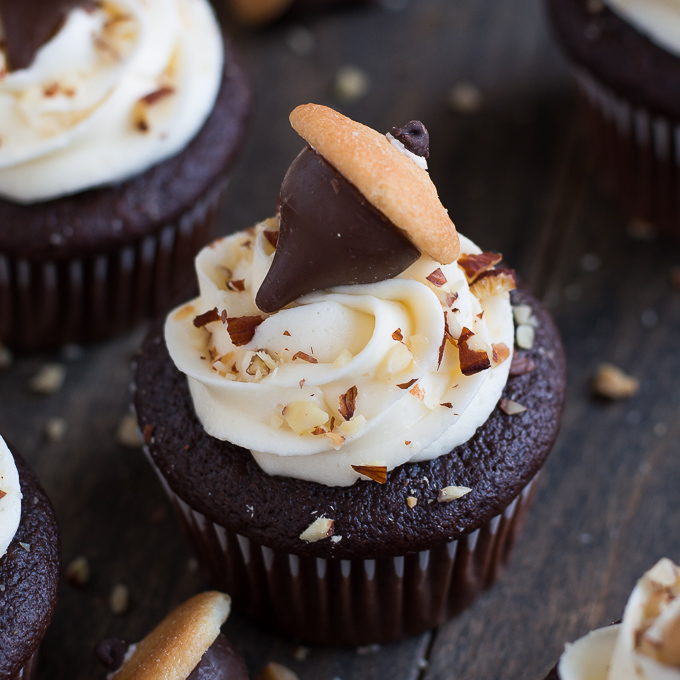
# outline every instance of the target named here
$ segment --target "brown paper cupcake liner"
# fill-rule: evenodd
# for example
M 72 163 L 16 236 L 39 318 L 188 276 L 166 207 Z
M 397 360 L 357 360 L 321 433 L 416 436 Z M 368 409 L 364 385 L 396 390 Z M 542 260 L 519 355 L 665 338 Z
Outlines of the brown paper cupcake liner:
M 655 225 L 662 234 L 680 242 L 680 121 L 652 113 L 618 96 L 586 72 L 574 67 L 574 72 L 586 113 L 588 128 L 605 181 L 621 199 L 632 215 Z
M 38 648 L 28 659 L 21 670 L 10 678 L 10 680 L 32 680 L 36 675 L 38 652 Z
M 101 340 L 134 327 L 144 319 L 163 312 L 187 297 L 194 285 L 193 265 L 195 256 L 202 246 L 214 238 L 218 205 L 226 187 L 226 180 L 221 180 L 203 199 L 178 219 L 136 241 L 111 251 L 90 257 L 47 260 L 34 260 L 0 253 L 0 342 L 26 349 L 54 348 L 67 343 L 85 343 Z
M 474 531 L 433 549 L 391 558 L 352 560 L 312 558 L 273 550 L 215 523 L 191 507 L 172 491 L 147 452 L 147 454 L 177 512 L 182 528 L 214 585 L 232 596 L 235 607 L 251 618 L 308 642 L 360 645 L 387 642 L 426 631 L 444 622 L 467 608 L 481 592 L 497 580 L 506 564 L 532 501 L 537 474 L 504 511 Z

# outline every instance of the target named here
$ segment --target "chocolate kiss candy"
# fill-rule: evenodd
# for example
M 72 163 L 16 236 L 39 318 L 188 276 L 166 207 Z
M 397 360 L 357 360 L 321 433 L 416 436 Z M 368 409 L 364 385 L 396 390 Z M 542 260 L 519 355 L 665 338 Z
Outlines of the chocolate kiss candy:
M 420 257 L 420 252 L 397 227 L 365 199 L 363 195 L 318 153 L 307 146 L 295 159 L 285 175 L 280 192 L 280 231 L 273 262 L 256 296 L 256 304 L 265 314 L 276 311 L 303 295 L 319 289 L 346 284 L 365 284 L 392 278 L 402 272 Z
M 58 31 L 69 10 L 75 6 L 89 4 L 88 0 L 0 0 L 0 16 L 4 28 L 6 49 L 9 65 L 12 70 L 24 69 L 30 65 L 39 49 Z

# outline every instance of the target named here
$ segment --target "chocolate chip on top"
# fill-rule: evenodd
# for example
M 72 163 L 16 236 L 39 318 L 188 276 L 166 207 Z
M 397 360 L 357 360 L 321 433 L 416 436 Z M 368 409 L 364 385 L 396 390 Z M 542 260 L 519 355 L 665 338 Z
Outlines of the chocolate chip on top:
M 407 151 L 424 158 L 429 158 L 429 134 L 422 122 L 414 120 L 399 128 L 393 127 L 391 131 L 392 136 L 403 144 Z

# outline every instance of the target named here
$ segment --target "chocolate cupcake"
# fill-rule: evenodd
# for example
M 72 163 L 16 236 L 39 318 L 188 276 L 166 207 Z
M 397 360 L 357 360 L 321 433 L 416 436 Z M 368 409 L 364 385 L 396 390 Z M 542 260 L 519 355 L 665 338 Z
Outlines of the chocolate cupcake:
M 293 111 L 291 123 L 309 144 L 290 166 L 281 188 L 278 216 L 211 245 L 196 258 L 201 296 L 168 315 L 164 342 L 160 324 L 151 330 L 138 361 L 135 402 L 148 453 L 178 511 L 183 526 L 215 583 L 234 594 L 234 605 L 253 617 L 306 640 L 335 644 L 383 642 L 428 630 L 463 610 L 496 579 L 506 563 L 532 497 L 533 484 L 557 434 L 564 395 L 564 356 L 550 316 L 526 290 L 516 290 L 513 271 L 498 267 L 500 255 L 482 251 L 456 232 L 426 171 L 427 131 L 417 121 L 384 136 L 322 106 L 306 105 Z M 513 312 L 520 322 L 522 349 L 514 350 Z
M 58 529 L 50 502 L 34 474 L 20 456 L 9 448 L 0 437 L 0 677 L 12 680 L 32 677 L 35 672 L 38 648 L 52 618 L 57 598 L 60 569 L 60 553 Z
M 568 644 L 559 662 L 545 680 L 678 680 L 680 676 L 680 568 L 667 558 L 663 558 L 639 580 L 629 599 L 621 622 L 592 631 L 572 644 Z
M 227 4 L 233 17 L 242 24 L 254 27 L 264 26 L 285 16 L 293 16 L 313 11 L 346 7 L 355 7 L 372 4 L 375 0 L 227 0 Z
M 250 106 L 249 85 L 230 45 L 224 40 L 207 0 L 173 0 L 93 2 L 31 0 L 19 3 L 0 2 L 0 23 L 5 29 L 0 48 L 0 136 L 0 342 L 31 349 L 98 340 L 132 327 L 136 323 L 175 304 L 192 284 L 192 262 L 197 251 L 214 236 L 216 209 L 242 138 Z
M 131 645 L 117 639 L 103 640 L 94 651 L 104 666 L 120 680 L 247 680 L 248 676 L 244 660 L 239 653 L 219 630 L 230 613 L 230 597 L 215 591 L 196 595 L 175 609 L 150 633 L 139 643 Z
M 590 137 L 605 179 L 633 216 L 651 222 L 666 236 L 680 241 L 680 192 L 676 178 L 679 159 L 680 104 L 675 94 L 680 86 L 680 40 L 677 28 L 680 23 L 680 9 L 677 4 L 656 0 L 548 0 L 549 13 L 555 34 L 572 66 L 586 111 Z

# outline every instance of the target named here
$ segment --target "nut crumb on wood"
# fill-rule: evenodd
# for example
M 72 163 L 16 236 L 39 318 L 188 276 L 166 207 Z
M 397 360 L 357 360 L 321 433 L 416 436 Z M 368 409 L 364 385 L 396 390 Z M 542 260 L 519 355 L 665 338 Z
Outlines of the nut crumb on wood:
M 128 448 L 141 448 L 144 442 L 139 430 L 136 416 L 132 413 L 128 413 L 120 420 L 117 431 L 116 438 L 118 443 Z
M 257 676 L 256 680 L 299 680 L 298 676 L 294 672 L 284 665 L 275 662 L 271 662 L 263 668 Z
M 334 520 L 322 516 L 319 517 L 313 522 L 300 534 L 299 538 L 304 541 L 308 542 L 315 542 L 324 539 L 333 535 L 334 531 Z
M 338 100 L 346 103 L 358 100 L 368 92 L 370 87 L 370 82 L 366 73 L 357 67 L 352 65 L 345 65 L 340 67 L 336 73 L 334 87 L 335 95 Z
M 12 354 L 8 348 L 0 344 L 0 371 L 9 368 L 12 364 L 13 359 Z
M 90 565 L 88 559 L 84 556 L 81 555 L 72 560 L 66 568 L 65 575 L 67 581 L 73 585 L 81 587 L 86 585 L 90 581 L 91 573 Z
M 455 112 L 472 114 L 478 111 L 482 108 L 483 100 L 480 90 L 474 85 L 468 82 L 460 82 L 451 88 L 448 95 L 448 104 Z
M 47 363 L 34 375 L 29 384 L 31 391 L 37 394 L 46 395 L 53 394 L 61 388 L 64 382 L 66 374 L 66 370 L 64 364 L 54 363 Z
M 592 385 L 594 395 L 612 400 L 619 400 L 626 399 L 635 395 L 639 390 L 640 385 L 637 379 L 627 374 L 615 365 L 608 363 L 602 363 L 597 367 Z
M 447 503 L 460 498 L 471 492 L 471 488 L 463 486 L 448 486 L 439 490 L 437 498 L 438 502 L 443 503 Z
M 48 441 L 55 443 L 60 441 L 64 438 L 67 428 L 67 422 L 62 418 L 58 417 L 48 418 L 45 424 L 45 435 Z
M 292 651 L 291 655 L 295 660 L 300 661 L 305 661 L 308 657 L 310 653 L 310 648 L 302 645 L 297 645 Z
M 112 613 L 118 615 L 124 614 L 129 608 L 129 588 L 123 584 L 116 584 L 111 591 L 109 597 L 109 607 Z

